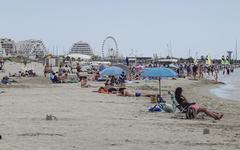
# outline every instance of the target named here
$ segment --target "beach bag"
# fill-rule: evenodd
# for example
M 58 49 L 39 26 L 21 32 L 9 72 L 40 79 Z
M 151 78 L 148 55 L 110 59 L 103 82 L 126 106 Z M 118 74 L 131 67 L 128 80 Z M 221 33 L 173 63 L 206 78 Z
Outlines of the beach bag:
M 190 106 L 191 107 L 188 107 L 186 114 L 186 119 L 195 119 L 197 115 L 197 113 L 195 109 Z
M 138 90 L 136 90 L 135 95 L 136 97 L 140 97 L 141 96 L 141 92 Z
M 149 111 L 152 112 L 161 112 L 162 110 L 160 106 L 159 105 L 155 105 L 155 106 L 149 108 Z

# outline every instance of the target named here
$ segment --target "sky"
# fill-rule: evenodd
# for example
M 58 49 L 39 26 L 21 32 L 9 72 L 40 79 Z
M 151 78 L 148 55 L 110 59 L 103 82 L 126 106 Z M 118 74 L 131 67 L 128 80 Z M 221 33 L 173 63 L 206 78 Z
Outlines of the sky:
M 212 58 L 220 58 L 229 50 L 235 50 L 236 40 L 238 40 L 240 45 L 240 0 L 0 0 L 0 38 L 11 38 L 17 41 L 32 39 L 42 39 L 49 50 L 58 49 L 59 53 L 67 53 L 74 42 L 83 41 L 88 42 L 96 54 L 101 54 L 102 44 L 104 40 L 107 36 L 112 36 L 116 39 L 119 49 L 119 53 L 125 56 L 153 56 L 153 52 L 160 56 L 167 56 L 170 48 L 174 57 L 188 57 L 189 55 L 193 57 L 210 54 Z M 105 47 L 105 52 L 114 45 L 113 41 L 107 40 Z

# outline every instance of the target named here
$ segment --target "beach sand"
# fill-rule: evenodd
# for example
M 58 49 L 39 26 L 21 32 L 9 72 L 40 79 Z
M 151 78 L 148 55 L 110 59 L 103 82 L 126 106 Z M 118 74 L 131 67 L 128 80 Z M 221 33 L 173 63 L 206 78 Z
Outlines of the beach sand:
M 209 93 L 209 89 L 218 86 L 207 82 L 187 80 L 188 79 L 167 80 L 163 80 L 163 96 L 167 101 L 167 103 L 171 103 L 166 91 L 173 90 L 178 86 L 182 86 L 187 98 L 211 109 L 225 114 L 222 120 L 216 121 L 206 116 L 199 114 L 205 119 L 186 120 L 184 114 L 176 113 L 177 114 L 160 112 L 154 113 L 148 112 L 148 108 L 153 105 L 149 98 L 141 97 L 120 97 L 115 95 L 101 94 L 94 92 L 98 88 L 81 88 L 79 83 L 63 84 L 52 84 L 45 78 L 41 76 L 34 78 L 26 78 L 16 79 L 20 82 L 7 87 L 0 86 L 5 92 L 0 94 L 0 133 L 3 137 L 0 141 L 0 150 L 103 150 L 110 149 L 115 150 L 119 149 L 124 150 L 136 149 L 141 150 L 157 150 L 161 149 L 170 150 L 200 150 L 205 149 L 210 150 L 233 150 L 240 149 L 240 102 L 221 99 Z M 144 88 L 144 93 L 157 93 L 157 81 L 143 81 L 139 83 L 134 83 L 127 86 L 132 87 Z M 57 120 L 45 120 L 47 113 L 56 116 Z M 90 82 L 90 84 L 99 86 L 104 83 Z M 203 129 L 209 129 L 210 134 L 203 134 Z M 147 85 L 154 88 L 148 91 Z M 43 73 L 38 69 L 39 74 Z

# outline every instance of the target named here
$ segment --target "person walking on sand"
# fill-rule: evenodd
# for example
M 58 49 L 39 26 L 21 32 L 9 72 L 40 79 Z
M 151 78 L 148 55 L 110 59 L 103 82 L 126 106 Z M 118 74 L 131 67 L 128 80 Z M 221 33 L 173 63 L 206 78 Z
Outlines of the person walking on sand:
M 203 74 L 204 68 L 202 64 L 199 66 L 199 79 L 203 79 Z
M 191 65 L 189 63 L 186 68 L 187 72 L 187 76 L 189 77 L 191 72 Z

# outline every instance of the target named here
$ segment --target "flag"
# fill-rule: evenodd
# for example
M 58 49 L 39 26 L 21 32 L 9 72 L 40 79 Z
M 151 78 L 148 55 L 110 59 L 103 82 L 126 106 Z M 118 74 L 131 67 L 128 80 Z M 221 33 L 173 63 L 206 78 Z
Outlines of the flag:
M 211 56 L 209 55 L 207 55 L 206 60 L 206 64 L 208 65 L 212 65 Z

